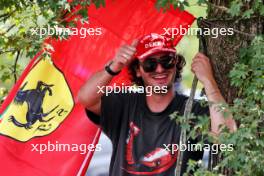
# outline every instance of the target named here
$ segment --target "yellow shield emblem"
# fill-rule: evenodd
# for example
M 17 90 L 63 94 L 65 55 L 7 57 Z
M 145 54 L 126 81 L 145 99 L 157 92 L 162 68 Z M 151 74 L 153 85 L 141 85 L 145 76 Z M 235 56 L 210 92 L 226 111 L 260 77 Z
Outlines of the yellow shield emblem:
M 23 142 L 30 140 L 31 138 L 48 135 L 59 127 L 59 126 L 68 115 L 71 111 L 74 105 L 73 97 L 66 81 L 62 72 L 57 68 L 47 59 L 42 59 L 28 74 L 21 86 L 14 99 L 7 109 L 2 115 L 2 121 L 0 124 L 0 134 L 4 135 Z

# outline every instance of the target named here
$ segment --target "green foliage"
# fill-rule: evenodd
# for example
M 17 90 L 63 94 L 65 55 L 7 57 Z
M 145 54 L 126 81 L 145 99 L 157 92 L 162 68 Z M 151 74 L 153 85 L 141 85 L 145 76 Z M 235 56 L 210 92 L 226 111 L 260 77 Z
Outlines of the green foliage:
M 254 15 L 264 15 L 264 8 L 263 1 L 259 0 L 249 0 L 251 1 L 243 0 L 244 1 L 238 0 L 230 0 L 229 2 L 229 6 L 227 7 L 222 6 L 214 4 L 213 5 L 211 1 L 205 0 L 195 0 L 196 3 L 192 5 L 196 4 L 200 6 L 205 4 L 209 6 L 207 7 L 213 8 L 217 8 L 225 11 L 232 17 L 249 18 Z M 187 7 L 191 6 L 190 5 L 187 0 L 157 0 L 156 5 L 159 8 L 163 8 L 164 10 L 168 10 L 171 5 L 174 8 L 179 8 L 183 10 Z
M 184 10 L 184 8 L 189 6 L 189 2 L 186 0 L 157 0 L 156 5 L 157 8 L 159 9 L 163 8 L 161 9 L 168 10 L 170 7 L 171 5 L 174 9 L 179 8 L 182 10 Z
M 229 12 L 231 15 L 232 16 L 238 16 L 240 13 L 242 5 L 243 5 L 241 1 L 232 1 L 231 4 L 231 8 L 230 6 Z
M 237 17 L 242 16 L 242 18 L 249 18 L 253 15 L 263 15 L 264 13 L 264 6 L 262 1 L 258 0 L 247 1 L 233 0 L 231 3 L 230 7 L 229 12 L 230 13 L 232 17 Z
M 10 51 L 26 50 L 27 56 L 31 57 L 35 55 L 40 49 L 44 39 L 48 36 L 46 35 L 40 37 L 33 34 L 33 29 L 39 29 L 42 27 L 52 27 L 56 26 L 61 27 L 73 26 L 74 23 L 68 23 L 68 18 L 72 16 L 69 14 L 76 5 L 80 3 L 81 7 L 80 10 L 75 13 L 81 16 L 81 20 L 86 21 L 88 20 L 87 7 L 91 4 L 91 0 L 85 1 L 79 1 L 75 0 L 70 3 L 66 0 L 62 0 L 56 1 L 52 0 L 46 1 L 37 0 L 29 1 L 18 1 L 2 0 L 0 3 L 1 8 L 0 11 L 0 23 L 1 27 L 0 32 L 0 37 L 1 53 L 5 52 Z M 93 1 L 97 7 L 105 3 L 101 0 Z M 76 19 L 71 20 L 74 21 L 78 18 L 76 15 Z M 62 36 L 56 36 L 59 37 L 64 37 Z
M 235 99 L 233 106 L 231 107 L 232 113 L 235 119 L 241 123 L 236 133 L 230 134 L 225 133 L 220 137 L 220 141 L 224 142 L 233 143 L 236 149 L 231 153 L 223 153 L 224 159 L 220 164 L 221 167 L 225 166 L 233 169 L 235 173 L 234 175 L 252 175 L 253 173 L 260 176 L 264 174 L 264 167 L 263 169 L 264 159 L 263 151 L 264 145 L 264 40 L 263 36 L 258 36 L 253 41 L 250 47 L 241 50 L 240 57 L 240 62 L 236 64 L 230 73 L 231 84 L 235 86 L 239 89 L 239 98 Z
M 262 176 L 264 173 L 264 157 L 263 153 L 264 145 L 264 40 L 263 36 L 257 36 L 249 47 L 241 49 L 239 62 L 235 64 L 229 75 L 232 85 L 237 87 L 239 93 L 238 98 L 235 99 L 232 105 L 228 106 L 223 104 L 218 106 L 219 110 L 222 112 L 226 112 L 226 110 L 233 115 L 233 117 L 239 124 L 238 130 L 234 133 L 230 133 L 227 128 L 223 128 L 222 132 L 217 138 L 207 135 L 209 131 L 209 121 L 202 117 L 196 117 L 198 120 L 197 125 L 190 129 L 190 127 L 185 129 L 189 130 L 189 137 L 195 137 L 199 134 L 206 136 L 201 142 L 203 142 L 205 138 L 212 143 L 229 144 L 233 144 L 234 148 L 233 152 L 227 151 L 220 151 L 219 155 L 223 158 L 213 169 L 213 171 L 209 171 L 199 163 L 192 161 L 190 162 L 189 171 L 193 170 L 195 166 L 200 168 L 193 174 L 199 176 L 205 175 L 212 176 L 219 174 L 225 168 L 230 170 L 232 174 L 230 175 L 243 176 L 250 176 L 253 174 L 257 176 Z
M 105 5 L 103 0 L 86 0 L 84 1 L 74 0 L 70 3 L 66 0 L 49 0 L 45 1 L 41 0 L 0 0 L 0 76 L 0 90 L 6 90 L 10 88 L 5 85 L 10 85 L 10 82 L 14 82 L 14 75 L 20 72 L 13 72 L 19 68 L 13 68 L 20 65 L 15 63 L 15 58 L 17 57 L 17 53 L 25 53 L 19 55 L 18 60 L 25 56 L 28 60 L 41 50 L 45 50 L 44 55 L 48 55 L 52 47 L 49 45 L 43 45 L 43 41 L 48 37 L 49 37 L 47 33 L 41 36 L 40 35 L 36 35 L 34 31 L 41 28 L 56 27 L 65 28 L 69 26 L 74 27 L 78 17 L 83 23 L 88 21 L 87 7 L 93 3 L 98 7 Z M 62 40 L 68 37 L 66 34 L 58 35 L 54 34 L 52 37 Z M 80 10 L 75 13 L 70 14 L 76 5 L 80 5 Z M 73 15 L 79 15 L 69 23 L 68 19 Z M 4 97 L 7 91 L 0 91 L 0 98 Z M 3 60 L 8 60 L 12 57 L 12 62 L 6 62 Z
M 256 37 L 251 46 L 246 49 L 242 49 L 240 53 L 240 62 L 235 64 L 234 68 L 233 69 L 230 73 L 231 80 L 231 84 L 235 86 L 240 88 L 239 95 L 240 96 L 246 97 L 252 100 L 253 101 L 257 100 L 259 101 L 258 105 L 264 105 L 264 98 L 263 100 L 264 94 L 264 42 L 263 37 Z

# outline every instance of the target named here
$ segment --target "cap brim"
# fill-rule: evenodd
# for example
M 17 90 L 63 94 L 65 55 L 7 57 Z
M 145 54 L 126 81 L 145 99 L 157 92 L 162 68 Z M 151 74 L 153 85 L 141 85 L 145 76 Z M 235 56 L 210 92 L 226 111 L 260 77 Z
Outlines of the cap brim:
M 155 54 L 166 53 L 174 53 L 174 54 L 176 53 L 176 49 L 166 48 L 154 48 L 149 50 L 143 54 L 139 56 L 138 57 L 139 60 L 142 60 L 146 58 Z

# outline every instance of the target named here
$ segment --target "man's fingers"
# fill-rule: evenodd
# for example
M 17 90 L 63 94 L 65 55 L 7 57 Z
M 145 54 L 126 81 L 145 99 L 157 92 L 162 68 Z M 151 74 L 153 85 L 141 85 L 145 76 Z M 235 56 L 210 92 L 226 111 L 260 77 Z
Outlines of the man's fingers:
M 126 53 L 128 55 L 132 55 L 130 56 L 134 55 L 135 52 L 127 49 L 123 49 L 122 52 L 122 53 Z
M 200 62 L 204 64 L 205 64 L 210 60 L 206 58 L 208 57 L 195 56 L 193 59 L 193 62 Z
M 130 48 L 130 46 L 122 46 L 121 50 L 120 48 L 120 54 L 119 52 L 120 56 L 124 57 L 129 60 L 131 60 L 133 57 L 135 53 L 135 49 Z
M 207 56 L 200 52 L 198 52 L 195 56 L 195 58 L 198 58 L 210 60 L 209 59 Z
M 127 52 L 127 51 L 132 53 L 133 54 L 134 54 L 136 50 L 137 49 L 130 46 L 126 45 L 125 45 L 121 47 L 121 51 L 123 51 Z
M 203 53 L 199 52 L 198 51 L 197 56 L 201 57 L 205 57 L 205 55 Z
M 198 69 L 197 67 L 199 66 L 193 66 L 191 69 L 191 70 L 195 75 L 197 73 Z
M 126 53 L 122 53 L 121 56 L 128 60 L 129 58 L 130 60 L 131 55 Z
M 139 41 L 139 40 L 136 39 L 134 40 L 133 41 L 131 44 L 132 47 L 136 47 Z
M 127 49 L 133 52 L 136 52 L 136 48 L 131 46 L 127 46 Z
M 131 45 L 122 45 L 119 50 L 114 60 L 118 63 L 122 65 L 127 65 L 131 62 L 136 51 L 136 46 L 138 42 L 138 40 L 134 40 Z
M 191 66 L 192 69 L 198 64 L 194 64 L 194 62 Z
M 125 45 L 121 46 L 120 51 L 121 52 L 125 53 L 132 56 L 136 51 L 136 46 L 138 42 L 138 40 L 134 40 L 131 45 Z
M 193 68 L 191 68 L 191 72 L 195 74 L 195 72 Z
M 194 58 L 194 60 L 197 60 L 202 59 L 202 56 L 197 54 Z
M 118 62 L 122 64 L 122 65 L 126 65 L 128 61 L 128 59 L 124 56 L 120 55 Z
M 201 57 L 205 57 L 205 55 L 200 52 L 199 52 L 194 56 L 200 58 Z

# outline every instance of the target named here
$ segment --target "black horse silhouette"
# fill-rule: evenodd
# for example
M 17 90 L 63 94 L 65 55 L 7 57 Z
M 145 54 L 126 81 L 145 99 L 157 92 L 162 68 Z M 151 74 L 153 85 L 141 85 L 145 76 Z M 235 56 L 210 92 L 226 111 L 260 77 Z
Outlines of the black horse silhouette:
M 12 115 L 10 116 L 9 121 L 13 122 L 13 124 L 19 127 L 23 127 L 26 129 L 30 129 L 34 123 L 38 120 L 41 122 L 47 122 L 53 119 L 55 116 L 45 120 L 44 117 L 48 116 L 48 115 L 56 109 L 59 105 L 58 105 L 49 111 L 50 112 L 43 113 L 43 109 L 42 107 L 44 98 L 47 92 L 49 93 L 49 96 L 52 96 L 52 92 L 51 87 L 55 85 L 49 85 L 41 81 L 38 81 L 36 88 L 37 89 L 23 90 L 26 86 L 27 82 L 22 86 L 16 95 L 14 102 L 16 104 L 21 105 L 25 102 L 26 102 L 28 107 L 26 115 L 26 121 L 28 121 L 24 124 L 16 120 L 16 118 Z

